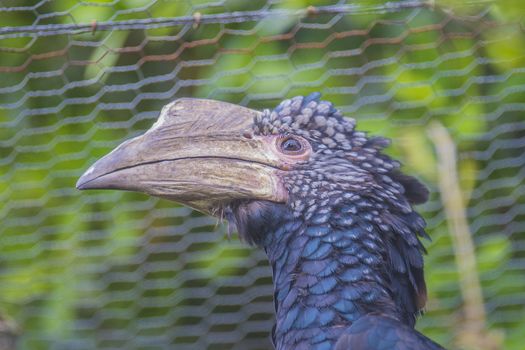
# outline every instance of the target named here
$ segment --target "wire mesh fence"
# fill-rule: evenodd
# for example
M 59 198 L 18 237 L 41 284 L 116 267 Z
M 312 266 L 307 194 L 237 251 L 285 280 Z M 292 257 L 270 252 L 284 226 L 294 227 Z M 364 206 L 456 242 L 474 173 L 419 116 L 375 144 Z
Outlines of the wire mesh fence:
M 0 225 L 0 335 L 18 336 L 20 349 L 269 349 L 273 316 L 271 272 L 262 252 L 225 238 L 225 228 L 215 220 L 169 202 L 133 193 L 109 192 L 80 193 L 73 187 L 79 175 L 94 161 L 123 140 L 148 129 L 164 104 L 183 96 L 219 99 L 259 109 L 273 107 L 284 98 L 319 91 L 347 115 L 357 118 L 359 129 L 394 139 L 390 153 L 402 160 L 406 171 L 420 177 L 432 190 L 431 200 L 418 208 L 426 218 L 432 242 L 427 242 L 426 272 L 429 296 L 426 315 L 418 321 L 418 329 L 450 349 L 521 349 L 525 325 L 525 155 L 525 49 L 524 6 L 518 1 L 437 1 L 258 1 L 163 1 L 159 0 L 19 1 L 3 0 L 0 4 Z M 454 154 L 442 154 L 443 145 L 457 149 L 457 167 L 447 168 L 442 164 L 454 164 Z M 468 294 L 475 289 L 482 291 L 480 304 Z M 473 258 L 461 240 L 474 245 Z M 453 186 L 442 184 L 448 173 Z M 2 337 L 6 350 L 12 344 Z

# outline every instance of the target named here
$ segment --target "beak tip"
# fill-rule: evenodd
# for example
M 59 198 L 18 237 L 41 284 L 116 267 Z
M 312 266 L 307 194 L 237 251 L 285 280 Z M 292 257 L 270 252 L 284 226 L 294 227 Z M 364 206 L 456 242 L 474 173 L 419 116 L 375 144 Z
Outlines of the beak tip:
M 91 189 L 92 187 L 88 185 L 90 184 L 89 183 L 96 178 L 96 176 L 93 176 L 94 170 L 95 170 L 95 166 L 93 165 L 80 176 L 75 185 L 76 189 L 81 190 Z
M 84 190 L 90 188 L 87 186 L 88 182 L 90 181 L 84 178 L 86 177 L 82 176 L 81 176 L 76 183 L 75 187 L 76 187 L 77 190 Z
M 134 188 L 129 182 L 126 176 L 122 176 L 121 172 L 117 171 L 107 171 L 107 167 L 100 167 L 96 164 L 87 170 L 77 181 L 75 186 L 77 190 L 96 190 L 115 189 L 126 190 Z

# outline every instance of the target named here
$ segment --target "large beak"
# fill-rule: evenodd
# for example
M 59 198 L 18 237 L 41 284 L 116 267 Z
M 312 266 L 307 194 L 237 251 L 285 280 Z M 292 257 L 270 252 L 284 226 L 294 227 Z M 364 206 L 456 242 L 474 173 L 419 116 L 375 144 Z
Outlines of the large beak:
M 77 189 L 116 189 L 142 192 L 155 196 L 166 198 L 184 204 L 211 215 L 217 214 L 217 210 L 234 199 L 256 199 L 280 202 L 285 202 L 287 198 L 279 176 L 282 165 L 265 137 L 251 135 L 251 126 L 255 117 L 259 112 L 236 105 L 212 100 L 190 99 L 180 99 L 164 107 L 158 120 L 146 133 L 123 143 L 88 169 L 77 182 Z

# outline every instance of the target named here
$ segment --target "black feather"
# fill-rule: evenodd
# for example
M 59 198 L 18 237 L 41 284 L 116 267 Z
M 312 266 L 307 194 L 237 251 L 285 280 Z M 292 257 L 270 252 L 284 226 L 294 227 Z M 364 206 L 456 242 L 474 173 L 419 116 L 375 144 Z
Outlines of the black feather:
M 377 315 L 370 315 L 361 318 L 346 330 L 337 342 L 334 350 L 354 350 L 358 349 L 363 350 L 444 350 L 444 348 L 410 327 L 405 325 L 397 320 L 388 317 Z
M 229 218 L 236 226 L 243 240 L 264 247 L 272 266 L 275 290 L 276 325 L 272 333 L 273 343 L 278 350 L 299 349 L 327 350 L 332 349 L 401 349 L 443 349 L 413 329 L 415 321 L 426 301 L 426 288 L 423 270 L 423 258 L 424 248 L 419 239 L 426 236 L 424 220 L 413 210 L 412 205 L 425 202 L 428 198 L 428 189 L 416 179 L 401 172 L 399 163 L 381 152 L 391 141 L 380 137 L 367 137 L 365 133 L 355 130 L 355 120 L 344 117 L 331 103 L 319 100 L 320 95 L 316 93 L 306 97 L 300 96 L 284 101 L 272 111 L 266 111 L 255 119 L 253 129 L 255 135 L 296 135 L 308 140 L 314 152 L 308 161 L 298 163 L 280 175 L 289 196 L 288 204 L 279 204 L 262 201 L 244 201 L 232 203 L 228 208 Z

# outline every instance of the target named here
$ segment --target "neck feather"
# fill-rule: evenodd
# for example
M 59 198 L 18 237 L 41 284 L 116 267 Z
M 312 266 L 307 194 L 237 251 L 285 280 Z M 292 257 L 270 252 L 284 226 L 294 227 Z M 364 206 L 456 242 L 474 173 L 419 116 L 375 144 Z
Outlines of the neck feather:
M 274 295 L 277 321 L 272 334 L 276 349 L 331 349 L 343 331 L 363 315 L 374 313 L 392 317 L 413 327 L 415 314 L 419 308 L 419 286 L 424 289 L 422 266 L 414 256 L 422 257 L 418 246 L 411 247 L 390 225 L 381 227 L 373 223 L 373 216 L 361 215 L 344 206 L 324 212 L 320 211 L 307 219 L 295 215 L 285 206 L 267 202 L 253 202 L 235 208 L 235 221 L 241 237 L 264 248 L 273 269 Z M 400 229 L 409 230 L 400 223 L 408 220 L 396 221 Z M 418 266 L 414 267 L 410 259 L 416 260 Z
M 274 334 L 276 349 L 306 348 L 311 349 L 331 348 L 343 330 L 363 315 L 371 313 L 381 313 L 400 319 L 400 313 L 395 304 L 387 285 L 387 277 L 382 270 L 383 260 L 378 243 L 367 239 L 364 229 L 358 226 L 349 229 L 335 230 L 328 224 L 323 224 L 307 226 L 299 222 L 292 221 L 282 226 L 282 230 L 269 239 L 265 248 L 272 266 L 274 275 L 276 314 L 277 321 Z

